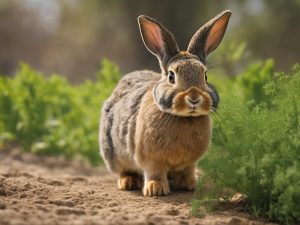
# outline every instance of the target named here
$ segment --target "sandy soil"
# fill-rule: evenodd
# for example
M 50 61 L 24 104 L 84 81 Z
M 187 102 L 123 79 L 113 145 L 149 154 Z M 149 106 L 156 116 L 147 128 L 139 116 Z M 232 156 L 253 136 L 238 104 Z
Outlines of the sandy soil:
M 28 224 L 32 225 L 53 224 L 147 224 L 197 224 L 210 225 L 214 224 L 241 225 L 253 225 L 272 224 L 266 221 L 257 220 L 245 212 L 242 212 L 238 206 L 225 207 L 212 215 L 208 215 L 202 218 L 195 218 L 190 215 L 189 203 L 192 197 L 192 193 L 184 192 L 173 192 L 170 196 L 160 197 L 143 197 L 140 191 L 119 191 L 116 187 L 116 177 L 110 174 L 103 168 L 93 168 L 78 162 L 66 162 L 63 158 L 43 157 L 21 152 L 16 149 L 11 150 L 0 150 L 0 225 L 13 224 Z

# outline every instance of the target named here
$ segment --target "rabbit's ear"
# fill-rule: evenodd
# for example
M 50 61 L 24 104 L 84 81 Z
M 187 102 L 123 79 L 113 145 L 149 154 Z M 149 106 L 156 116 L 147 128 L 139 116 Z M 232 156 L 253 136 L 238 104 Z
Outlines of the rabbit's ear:
M 138 17 L 138 21 L 141 34 L 144 43 L 148 50 L 153 54 L 157 56 L 160 62 L 163 68 L 170 58 L 178 53 L 179 53 L 179 49 L 174 37 L 172 33 L 170 32 L 157 21 L 154 19 L 143 15 Z
M 195 33 L 190 42 L 188 46 L 188 50 L 186 50 L 192 54 L 196 55 L 202 60 L 205 62 L 208 55 L 218 47 L 223 37 L 226 30 L 229 19 L 231 15 L 231 11 L 227 10 L 219 14 L 204 25 Z

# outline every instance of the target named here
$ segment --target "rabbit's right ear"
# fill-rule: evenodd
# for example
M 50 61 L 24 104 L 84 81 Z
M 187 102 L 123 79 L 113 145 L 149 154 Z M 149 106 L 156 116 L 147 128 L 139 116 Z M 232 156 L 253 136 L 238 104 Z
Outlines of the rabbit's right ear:
M 206 59 L 207 56 L 218 47 L 223 37 L 225 32 L 231 15 L 231 11 L 227 10 L 219 14 L 208 22 L 197 31 L 192 38 L 189 44 L 188 49 L 187 51 L 199 57 L 201 61 L 205 63 Z
M 174 37 L 172 33 L 170 32 L 157 21 L 154 19 L 143 15 L 138 17 L 138 21 L 141 34 L 144 43 L 148 50 L 153 54 L 158 57 L 160 64 L 162 69 L 164 69 L 169 59 L 178 53 L 179 53 L 179 49 Z

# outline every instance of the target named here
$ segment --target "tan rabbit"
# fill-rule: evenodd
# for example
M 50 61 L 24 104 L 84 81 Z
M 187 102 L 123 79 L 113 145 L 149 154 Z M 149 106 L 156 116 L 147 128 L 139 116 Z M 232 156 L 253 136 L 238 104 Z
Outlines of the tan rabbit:
M 124 76 L 103 106 L 100 124 L 100 140 L 101 154 L 108 168 L 119 175 L 118 188 L 122 190 L 129 190 L 143 188 L 144 196 L 165 195 L 170 193 L 169 180 L 172 189 L 193 190 L 196 184 L 195 171 L 195 165 L 197 161 L 205 152 L 210 144 L 212 125 L 209 113 L 217 107 L 219 100 L 218 95 L 214 87 L 206 81 L 206 69 L 205 65 L 207 56 L 218 47 L 224 35 L 231 13 L 230 11 L 224 11 L 200 28 L 191 39 L 187 51 L 180 51 L 173 35 L 156 20 L 146 16 L 138 17 L 139 26 L 144 43 L 149 51 L 158 58 L 161 69 L 161 74 L 150 71 L 137 71 Z

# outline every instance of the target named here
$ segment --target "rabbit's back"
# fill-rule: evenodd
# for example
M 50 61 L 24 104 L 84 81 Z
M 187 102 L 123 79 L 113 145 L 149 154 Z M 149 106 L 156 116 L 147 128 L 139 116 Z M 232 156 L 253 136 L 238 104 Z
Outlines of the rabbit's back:
M 160 74 L 150 71 L 138 71 L 130 73 L 124 76 L 120 81 L 109 98 L 105 102 L 102 108 L 100 126 L 100 150 L 102 157 L 105 161 L 107 166 L 113 171 L 118 172 L 123 172 L 119 170 L 126 168 L 130 171 L 137 171 L 133 157 L 135 146 L 134 138 L 136 126 L 136 120 L 139 108 L 140 108 L 141 100 L 146 93 L 151 90 L 160 78 Z

